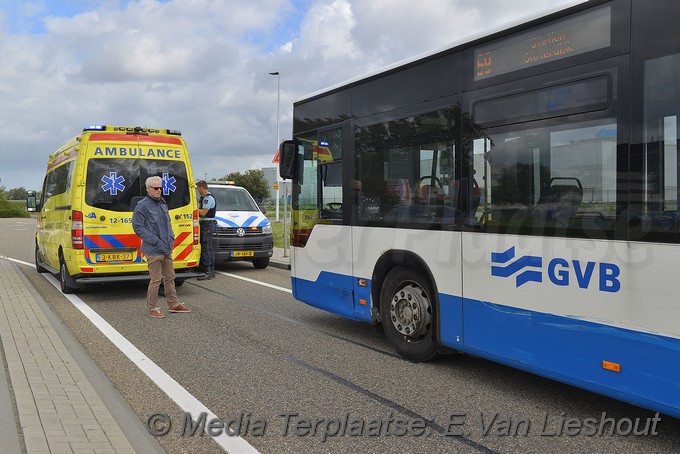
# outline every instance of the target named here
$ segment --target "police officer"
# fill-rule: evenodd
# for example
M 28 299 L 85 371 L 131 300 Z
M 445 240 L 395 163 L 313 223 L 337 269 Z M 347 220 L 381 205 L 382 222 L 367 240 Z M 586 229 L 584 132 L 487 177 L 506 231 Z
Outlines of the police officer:
M 197 181 L 197 190 L 201 196 L 199 200 L 199 215 L 200 231 L 201 251 L 200 268 L 205 271 L 206 275 L 196 280 L 207 280 L 215 278 L 214 265 L 215 267 L 215 258 L 213 248 L 213 237 L 216 227 L 215 218 L 216 208 L 216 201 L 212 194 L 209 192 L 207 183 L 203 180 Z

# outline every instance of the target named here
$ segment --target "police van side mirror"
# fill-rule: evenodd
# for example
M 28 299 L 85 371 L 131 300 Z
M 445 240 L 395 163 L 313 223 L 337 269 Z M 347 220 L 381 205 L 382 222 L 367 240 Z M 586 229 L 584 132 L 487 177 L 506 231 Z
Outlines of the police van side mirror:
M 304 147 L 299 141 L 292 140 L 282 142 L 279 148 L 280 152 L 279 161 L 279 173 L 282 179 L 296 179 L 297 175 L 297 164 L 299 157 L 297 156 L 304 153 Z
M 35 194 L 30 194 L 27 196 L 26 203 L 26 211 L 29 212 L 35 212 L 39 211 L 39 209 L 36 196 Z

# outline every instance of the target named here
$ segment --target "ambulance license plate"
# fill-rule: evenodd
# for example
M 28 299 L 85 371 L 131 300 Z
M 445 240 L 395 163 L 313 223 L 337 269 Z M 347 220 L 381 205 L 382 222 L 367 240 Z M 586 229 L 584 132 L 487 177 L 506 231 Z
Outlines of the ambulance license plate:
M 250 257 L 254 256 L 254 251 L 232 251 L 232 257 Z
M 110 262 L 129 261 L 133 261 L 133 252 L 124 252 L 122 253 L 101 253 L 96 255 L 97 262 Z

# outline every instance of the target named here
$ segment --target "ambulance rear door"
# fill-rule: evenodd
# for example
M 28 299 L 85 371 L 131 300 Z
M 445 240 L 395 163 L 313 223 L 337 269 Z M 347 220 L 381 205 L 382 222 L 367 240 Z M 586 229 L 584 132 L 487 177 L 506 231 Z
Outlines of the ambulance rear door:
M 146 196 L 145 181 L 150 176 L 162 177 L 162 196 L 168 205 L 176 238 L 173 254 L 179 261 L 190 257 L 193 250 L 193 200 L 189 181 L 188 159 L 183 141 L 178 137 L 107 133 L 92 133 L 89 139 L 83 211 L 85 261 L 89 264 L 96 265 L 104 272 L 143 271 L 147 269 L 139 250 L 140 242 L 132 227 L 132 212 L 137 201 Z M 133 265 L 127 270 L 120 265 Z

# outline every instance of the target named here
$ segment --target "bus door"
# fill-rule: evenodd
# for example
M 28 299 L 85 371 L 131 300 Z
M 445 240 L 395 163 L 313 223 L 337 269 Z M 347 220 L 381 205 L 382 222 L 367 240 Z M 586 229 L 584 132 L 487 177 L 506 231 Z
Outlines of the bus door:
M 301 173 L 294 191 L 293 204 L 292 247 L 294 274 L 293 284 L 295 297 L 314 306 L 351 318 L 357 318 L 354 313 L 351 250 L 351 230 L 345 221 L 346 213 L 350 208 L 345 202 L 343 183 L 343 126 L 334 126 L 295 137 L 303 144 L 305 150 Z

